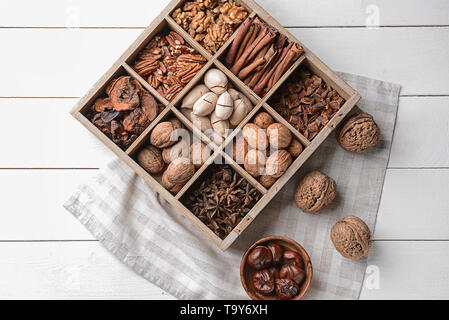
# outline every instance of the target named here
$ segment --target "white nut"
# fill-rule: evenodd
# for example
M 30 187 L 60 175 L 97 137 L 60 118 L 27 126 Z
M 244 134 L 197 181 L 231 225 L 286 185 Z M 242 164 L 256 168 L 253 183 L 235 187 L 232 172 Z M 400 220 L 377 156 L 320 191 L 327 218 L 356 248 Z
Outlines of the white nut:
M 208 92 L 199 98 L 195 103 L 193 107 L 193 114 L 197 115 L 198 116 L 206 116 L 212 113 L 215 109 L 218 98 L 216 94 L 212 92 Z
M 183 109 L 180 109 L 181 112 L 186 118 L 191 119 L 191 117 L 193 110 L 191 109 L 181 108 Z
M 222 137 L 226 137 L 227 133 L 227 131 L 230 127 L 229 121 L 227 120 L 222 120 L 217 117 L 215 111 L 211 116 L 211 120 L 212 126 L 216 132 L 218 132 Z
M 203 132 L 209 129 L 212 129 L 212 126 L 210 118 L 207 116 L 202 117 L 198 116 L 193 113 L 192 113 L 190 117 L 190 119 L 195 127 L 199 128 L 202 132 Z
M 196 101 L 202 96 L 210 91 L 205 84 L 200 84 L 193 88 L 183 99 L 181 108 L 192 109 Z
M 213 68 L 215 69 L 211 69 L 205 74 L 204 78 L 204 82 L 207 87 L 213 92 L 219 95 L 223 93 L 227 90 L 228 86 L 228 79 L 226 75 L 221 71 L 219 69 Z
M 247 96 L 240 92 L 234 89 L 229 89 L 228 91 L 233 99 L 234 101 L 240 99 L 242 99 L 247 105 L 250 110 L 252 110 L 253 106 L 252 102 L 251 101 Z
M 234 103 L 231 96 L 228 92 L 224 92 L 224 93 L 220 95 L 217 101 L 215 112 L 215 113 L 217 117 L 218 118 L 222 120 L 226 120 L 230 118 L 233 113 L 234 107 Z
M 251 110 L 249 106 L 241 99 L 237 99 L 239 100 L 234 101 L 234 110 L 229 120 L 231 125 L 235 127 L 236 126 L 238 126 L 241 122 L 248 114 Z

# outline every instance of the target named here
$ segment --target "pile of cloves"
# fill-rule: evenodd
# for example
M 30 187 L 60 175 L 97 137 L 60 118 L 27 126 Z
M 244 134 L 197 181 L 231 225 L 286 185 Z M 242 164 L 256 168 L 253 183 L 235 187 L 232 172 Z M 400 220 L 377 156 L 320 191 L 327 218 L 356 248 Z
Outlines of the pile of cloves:
M 106 97 L 98 98 L 86 113 L 86 117 L 107 136 L 122 149 L 126 150 L 159 114 L 162 110 L 163 106 L 158 104 L 154 97 L 150 93 L 144 89 L 138 81 L 128 76 L 122 76 L 110 81 L 105 90 Z
M 261 196 L 260 192 L 245 179 L 241 177 L 228 165 L 215 165 L 210 167 L 205 179 L 195 190 L 186 194 L 185 199 L 183 203 L 205 224 L 218 236 L 223 239 L 237 226 L 251 209 L 259 200 Z

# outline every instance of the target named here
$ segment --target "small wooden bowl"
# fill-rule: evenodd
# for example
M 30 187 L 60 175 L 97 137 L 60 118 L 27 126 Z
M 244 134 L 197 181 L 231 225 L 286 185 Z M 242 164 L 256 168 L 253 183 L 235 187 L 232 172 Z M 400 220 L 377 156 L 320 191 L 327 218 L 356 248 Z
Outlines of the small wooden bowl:
M 297 252 L 302 257 L 306 274 L 306 278 L 301 285 L 299 294 L 290 300 L 299 300 L 303 298 L 309 289 L 312 279 L 312 264 L 309 256 L 302 246 L 292 239 L 284 236 L 269 236 L 261 239 L 254 243 L 245 253 L 241 261 L 240 272 L 241 281 L 244 288 L 249 297 L 254 300 L 281 300 L 274 294 L 267 296 L 260 294 L 254 287 L 251 280 L 256 271 L 247 264 L 247 258 L 249 254 L 256 246 L 265 245 L 269 243 L 274 243 L 280 246 L 285 251 L 289 250 Z

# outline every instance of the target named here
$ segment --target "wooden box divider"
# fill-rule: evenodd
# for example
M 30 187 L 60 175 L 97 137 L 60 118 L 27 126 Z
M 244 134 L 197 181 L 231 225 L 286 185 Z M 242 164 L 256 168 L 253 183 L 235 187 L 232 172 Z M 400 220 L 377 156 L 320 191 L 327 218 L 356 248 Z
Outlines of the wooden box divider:
M 223 64 L 221 60 L 235 39 L 236 31 L 213 56 L 199 43 L 190 36 L 170 15 L 187 0 L 173 0 L 130 46 L 126 51 L 75 106 L 71 114 L 95 135 L 148 184 L 201 231 L 205 236 L 222 250 L 226 250 L 253 221 L 278 192 L 298 170 L 357 103 L 361 96 L 296 38 L 253 0 L 236 0 L 235 2 L 247 8 L 250 17 L 258 17 L 284 34 L 291 40 L 302 45 L 304 53 L 288 70 L 265 96 L 259 97 Z M 260 192 L 262 197 L 229 235 L 225 239 L 221 239 L 198 218 L 183 205 L 182 198 L 206 172 L 207 168 L 220 158 Z M 176 116 L 194 136 L 198 137 L 211 148 L 211 156 L 196 172 L 183 188 L 175 195 L 163 188 L 159 181 L 143 169 L 133 158 L 138 150 L 149 141 L 150 135 L 155 126 L 171 115 Z M 248 122 L 261 110 L 266 111 L 278 122 L 286 126 L 304 146 L 304 151 L 297 157 L 284 175 L 268 190 L 264 187 L 227 153 L 226 150 Z M 158 116 L 127 149 L 123 150 L 114 143 L 93 124 L 87 118 L 84 113 L 104 91 L 110 80 L 121 75 L 128 75 L 140 82 L 165 108 Z M 212 68 L 217 68 L 224 72 L 236 89 L 246 95 L 254 103 L 254 108 L 220 145 L 214 143 L 199 129 L 195 127 L 178 108 L 186 94 L 203 79 L 205 73 Z M 319 76 L 342 96 L 347 101 L 315 138 L 310 142 L 286 120 L 270 106 L 270 100 L 291 75 L 303 66 Z M 171 102 L 166 99 L 132 68 L 133 63 L 140 51 L 146 47 L 153 37 L 165 30 L 172 30 L 181 35 L 184 40 L 208 60 L 198 73 Z

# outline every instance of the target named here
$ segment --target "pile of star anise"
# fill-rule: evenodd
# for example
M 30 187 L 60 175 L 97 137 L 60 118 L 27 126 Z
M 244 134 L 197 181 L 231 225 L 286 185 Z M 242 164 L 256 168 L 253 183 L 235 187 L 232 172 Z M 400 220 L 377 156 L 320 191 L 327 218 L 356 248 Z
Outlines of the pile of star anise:
M 176 96 L 204 66 L 207 60 L 187 43 L 177 32 L 173 32 L 159 34 L 150 41 L 146 48 L 140 52 L 133 66 L 134 70 L 142 77 L 166 99 L 172 101 Z
M 142 87 L 138 81 L 128 76 L 122 76 L 112 80 L 105 89 L 106 97 L 97 99 L 90 109 L 87 110 L 86 117 L 98 128 L 115 143 L 124 150 L 128 148 L 147 127 L 156 118 L 163 108 L 163 106 L 158 104 L 152 95 Z
M 258 190 L 249 183 L 246 179 L 242 178 L 228 165 L 215 165 L 208 168 L 207 178 L 201 183 L 197 189 L 187 195 L 183 201 L 187 208 L 189 209 L 219 237 L 223 239 L 237 226 L 251 209 L 259 200 L 262 197 Z
M 339 110 L 346 101 L 320 77 L 312 73 L 307 69 L 303 67 L 294 73 L 270 100 L 270 105 L 277 111 L 294 127 L 308 139 L 312 140 Z

